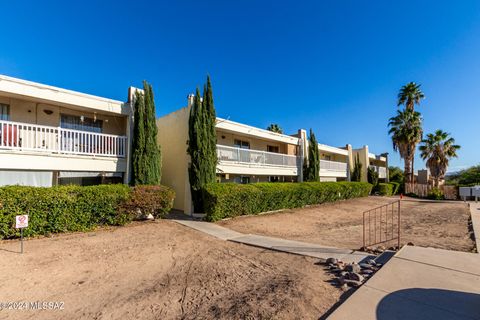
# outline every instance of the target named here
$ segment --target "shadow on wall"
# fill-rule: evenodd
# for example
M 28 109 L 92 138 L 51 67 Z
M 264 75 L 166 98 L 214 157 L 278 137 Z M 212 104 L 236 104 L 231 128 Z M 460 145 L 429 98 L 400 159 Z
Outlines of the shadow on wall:
M 415 288 L 396 291 L 388 295 L 380 301 L 376 311 L 376 320 L 382 320 L 411 319 L 432 320 L 480 319 L 480 294 L 438 289 L 423 289 Z

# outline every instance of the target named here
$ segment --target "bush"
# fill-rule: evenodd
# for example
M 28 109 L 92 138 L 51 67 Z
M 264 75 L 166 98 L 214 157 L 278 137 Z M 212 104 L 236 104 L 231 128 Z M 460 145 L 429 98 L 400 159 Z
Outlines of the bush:
M 152 190 L 140 191 L 140 189 L 132 189 L 126 185 L 119 184 L 115 185 L 81 186 L 57 186 L 48 188 L 20 186 L 9 186 L 0 188 L 0 239 L 17 237 L 21 233 L 15 228 L 15 215 L 29 214 L 29 226 L 24 231 L 24 236 L 47 235 L 53 233 L 72 231 L 87 231 L 102 225 L 123 225 L 135 218 L 135 212 L 131 206 L 133 199 L 132 195 L 141 194 L 146 197 Z M 150 199 L 154 200 L 172 197 L 172 192 L 161 189 L 161 193 L 166 193 L 163 197 L 151 195 Z M 166 203 L 171 202 L 165 201 L 158 204 L 157 210 Z M 171 207 L 165 206 L 164 211 Z
M 294 208 L 352 198 L 368 196 L 372 190 L 372 185 L 364 182 L 305 182 L 301 183 L 261 183 L 249 184 L 217 183 L 209 184 L 204 191 L 206 206 L 205 211 L 207 220 L 212 221 L 219 220 L 223 218 L 244 215 L 257 214 L 263 212 L 283 209 Z
M 122 207 L 128 212 L 138 215 L 138 211 L 143 215 L 151 214 L 156 217 L 162 217 L 168 213 L 171 210 L 175 196 L 175 193 L 172 189 L 165 186 L 158 185 L 144 186 L 133 186 L 130 198 Z
M 386 196 L 392 196 L 394 191 L 394 185 L 391 183 L 379 183 L 377 186 L 377 190 L 379 195 Z
M 400 185 L 402 185 L 398 182 L 388 182 L 393 185 L 393 195 L 394 195 L 398 194 L 400 190 Z
M 428 193 L 427 197 L 428 199 L 437 200 L 445 200 L 443 192 L 439 189 L 438 188 L 434 188 Z

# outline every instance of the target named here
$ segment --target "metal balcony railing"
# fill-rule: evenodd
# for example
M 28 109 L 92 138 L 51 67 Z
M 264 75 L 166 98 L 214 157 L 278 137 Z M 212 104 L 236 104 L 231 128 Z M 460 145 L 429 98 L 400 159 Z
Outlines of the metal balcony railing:
M 253 164 L 261 166 L 263 165 L 270 166 L 274 166 L 297 167 L 298 161 L 297 156 L 269 152 L 256 150 L 246 149 L 239 148 L 220 145 L 217 145 L 217 157 L 219 161 L 243 163 L 248 164 Z
M 0 149 L 6 149 L 22 151 L 31 151 L 64 154 L 89 155 L 122 158 L 126 156 L 126 150 L 127 136 L 121 136 L 65 129 L 57 127 L 29 124 L 2 120 L 0 123 Z

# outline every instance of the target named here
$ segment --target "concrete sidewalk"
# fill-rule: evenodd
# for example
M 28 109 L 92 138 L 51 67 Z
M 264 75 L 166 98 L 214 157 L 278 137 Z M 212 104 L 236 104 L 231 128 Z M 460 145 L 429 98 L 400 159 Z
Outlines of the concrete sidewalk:
M 329 320 L 346 320 L 377 319 L 381 320 L 408 319 L 436 320 L 475 319 L 480 319 L 480 255 L 476 254 L 429 248 L 406 246 L 399 251 L 396 255 L 328 317 Z
M 473 202 L 469 202 L 470 211 L 473 230 L 474 233 L 477 252 L 480 252 L 480 202 L 478 203 Z
M 212 223 L 188 220 L 173 220 L 178 223 L 204 233 L 211 235 L 220 239 L 277 251 L 300 255 L 313 257 L 322 260 L 333 257 L 348 263 L 355 262 L 359 262 L 367 258 L 374 258 L 374 256 L 361 252 L 346 249 L 342 249 L 315 244 L 264 236 L 248 234 L 244 234 L 228 229 Z

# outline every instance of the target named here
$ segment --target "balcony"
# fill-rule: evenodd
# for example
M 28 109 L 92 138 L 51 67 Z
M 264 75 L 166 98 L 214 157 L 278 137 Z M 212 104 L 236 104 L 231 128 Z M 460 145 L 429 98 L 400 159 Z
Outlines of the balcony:
M 236 174 L 281 175 L 297 175 L 300 162 L 300 158 L 296 156 L 277 153 L 226 146 L 221 145 L 217 145 L 218 170 L 221 172 Z
M 106 157 L 125 158 L 126 154 L 126 150 L 127 136 L 121 136 L 66 129 L 57 127 L 37 125 L 7 121 L 0 121 L 0 149 L 58 154 L 63 154 Z
M 387 175 L 387 172 L 386 167 L 383 167 L 371 165 L 369 167 L 374 170 L 374 171 L 378 173 L 378 177 L 381 179 L 385 179 Z
M 334 161 L 324 160 L 320 160 L 320 176 L 335 177 L 347 177 L 347 163 Z

